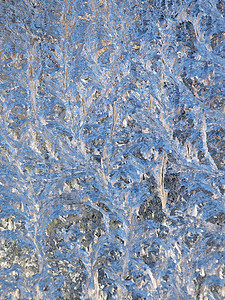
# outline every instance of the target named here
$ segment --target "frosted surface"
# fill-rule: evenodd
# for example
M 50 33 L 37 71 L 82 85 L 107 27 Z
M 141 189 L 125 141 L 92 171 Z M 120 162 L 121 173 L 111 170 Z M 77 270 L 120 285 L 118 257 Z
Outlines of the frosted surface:
M 38 299 L 132 300 L 181 299 L 217 300 L 225 299 L 225 260 L 224 256 L 225 186 L 225 0 L 150 0 L 146 1 L 106 0 L 75 1 L 45 0 L 0 0 L 0 299 Z

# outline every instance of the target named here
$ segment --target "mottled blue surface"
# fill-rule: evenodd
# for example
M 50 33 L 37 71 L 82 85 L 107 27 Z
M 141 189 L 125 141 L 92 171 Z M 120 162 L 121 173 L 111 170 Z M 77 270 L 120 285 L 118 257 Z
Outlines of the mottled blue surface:
M 225 299 L 225 261 L 224 257 L 225 187 L 225 0 L 176 0 L 120 1 L 94 0 L 90 1 L 52 0 L 0 0 L 0 299 L 79 299 L 92 300 L 195 299 L 200 300 Z

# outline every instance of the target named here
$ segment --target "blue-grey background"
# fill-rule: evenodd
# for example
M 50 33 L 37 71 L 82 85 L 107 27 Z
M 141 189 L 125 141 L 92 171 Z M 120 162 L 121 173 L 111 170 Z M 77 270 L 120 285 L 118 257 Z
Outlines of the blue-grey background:
M 137 0 L 90 0 L 86 1 L 56 0 L 0 0 L 0 299 L 120 299 L 200 299 L 225 299 L 224 223 L 225 219 L 224 201 L 225 197 L 225 78 L 225 4 L 224 0 Z

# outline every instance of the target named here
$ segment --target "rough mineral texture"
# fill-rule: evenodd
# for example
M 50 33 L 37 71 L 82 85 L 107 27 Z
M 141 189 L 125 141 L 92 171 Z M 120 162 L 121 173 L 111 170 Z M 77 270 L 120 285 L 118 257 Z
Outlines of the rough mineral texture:
M 0 0 L 0 300 L 23 300 L 127 300 L 218 300 L 225 299 L 225 35 L 225 0 Z

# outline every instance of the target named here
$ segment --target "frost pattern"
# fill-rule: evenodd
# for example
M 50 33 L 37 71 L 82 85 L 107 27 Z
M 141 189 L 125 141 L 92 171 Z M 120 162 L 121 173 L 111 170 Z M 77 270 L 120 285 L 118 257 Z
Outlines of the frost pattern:
M 132 299 L 225 299 L 224 227 L 225 219 L 225 91 L 224 86 L 225 60 L 225 0 L 131 0 L 123 1 L 89 0 L 85 1 L 37 0 L 0 0 L 1 17 L 0 54 L 0 165 L 0 299 Z

